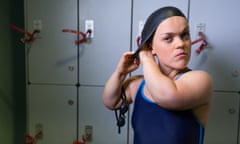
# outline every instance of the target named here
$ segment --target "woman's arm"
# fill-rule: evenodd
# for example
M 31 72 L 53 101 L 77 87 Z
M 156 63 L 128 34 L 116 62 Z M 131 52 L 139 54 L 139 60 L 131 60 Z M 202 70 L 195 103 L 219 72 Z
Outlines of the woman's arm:
M 212 92 L 212 81 L 210 76 L 206 72 L 200 71 L 191 71 L 184 74 L 177 80 L 169 77 L 162 73 L 158 66 L 151 55 L 151 53 L 144 54 L 141 54 L 140 60 L 143 66 L 143 72 L 146 83 L 147 88 L 150 93 L 153 100 L 163 107 L 168 109 L 181 110 L 194 108 L 208 103 L 210 100 Z
M 120 60 L 116 69 L 110 77 L 106 83 L 103 91 L 102 98 L 104 105 L 110 109 L 115 109 L 119 107 L 121 103 L 121 89 L 128 74 L 129 73 L 137 69 L 138 67 L 139 66 L 137 61 L 132 58 L 133 52 L 128 52 L 124 53 Z M 129 99 L 128 97 L 127 99 Z

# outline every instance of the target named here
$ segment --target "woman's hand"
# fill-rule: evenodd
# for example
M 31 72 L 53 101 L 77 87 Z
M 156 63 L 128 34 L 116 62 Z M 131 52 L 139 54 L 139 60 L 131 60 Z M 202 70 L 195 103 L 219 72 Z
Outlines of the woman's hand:
M 110 77 L 106 83 L 104 89 L 102 96 L 103 101 L 104 105 L 108 107 L 109 109 L 113 109 L 120 108 L 118 107 L 122 104 L 121 95 L 122 89 L 121 89 L 124 83 L 127 74 L 137 69 L 139 65 L 139 62 L 135 59 L 133 57 L 134 52 L 125 52 L 120 59 L 116 69 L 115 71 Z M 130 98 L 126 98 L 130 101 L 131 101 Z
M 119 62 L 116 70 L 119 74 L 124 75 L 125 75 L 135 70 L 139 67 L 139 61 L 133 57 L 134 53 L 135 52 L 130 51 L 129 52 L 125 52 L 121 58 Z
M 152 53 L 152 49 L 148 48 L 150 47 L 146 47 L 144 48 L 143 46 L 142 48 L 139 52 L 139 55 L 140 63 L 143 64 L 143 62 L 146 60 L 144 59 L 151 60 L 155 61 L 154 56 Z

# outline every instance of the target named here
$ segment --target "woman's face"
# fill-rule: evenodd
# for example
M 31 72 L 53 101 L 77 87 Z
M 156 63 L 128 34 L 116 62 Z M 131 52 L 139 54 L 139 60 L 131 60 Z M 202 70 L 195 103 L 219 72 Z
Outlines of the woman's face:
M 160 64 L 161 68 L 179 69 L 177 70 L 182 69 L 186 67 L 190 59 L 191 51 L 191 40 L 189 31 L 189 27 L 187 21 L 184 17 L 178 16 L 175 16 L 168 18 L 162 22 L 160 24 L 156 30 L 156 31 L 153 38 L 152 45 L 152 53 L 158 57 Z

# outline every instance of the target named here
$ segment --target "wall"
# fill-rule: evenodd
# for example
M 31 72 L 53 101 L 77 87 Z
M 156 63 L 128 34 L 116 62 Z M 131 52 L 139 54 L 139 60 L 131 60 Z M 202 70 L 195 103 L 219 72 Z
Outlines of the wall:
M 13 100 L 12 93 L 12 62 L 10 38 L 10 30 L 6 28 L 10 20 L 10 16 L 9 14 L 10 8 L 10 4 L 8 0 L 5 0 L 0 2 L 0 11 L 1 9 L 0 16 L 0 31 L 1 29 L 0 38 L 1 47 L 0 52 L 0 65 L 1 69 L 0 74 L 0 128 L 1 126 L 0 133 L 0 143 L 11 144 L 13 144 L 13 105 L 12 98 Z
M 18 143 L 24 140 L 23 134 L 24 134 L 26 127 L 26 117 L 25 102 L 26 98 L 25 93 L 25 70 L 24 45 L 21 43 L 16 43 L 22 36 L 11 31 L 8 26 L 11 23 L 18 24 L 19 26 L 23 26 L 24 20 L 23 4 L 23 0 L 1 0 L 0 3 L 0 42 L 1 46 L 0 51 L 0 68 L 1 66 L 0 75 L 0 128 L 0 143 L 5 144 L 11 144 Z
M 26 132 L 26 121 L 27 123 L 26 116 L 26 75 L 25 52 L 25 45 L 19 40 L 24 37 L 24 35 L 16 32 L 17 31 L 11 30 L 11 44 L 12 54 L 11 52 L 12 58 L 12 63 L 13 69 L 12 67 L 13 83 L 13 99 L 14 121 L 14 143 L 20 143 L 24 141 L 25 140 L 24 135 Z M 18 26 L 22 28 L 24 28 L 24 0 L 10 0 L 10 23 Z

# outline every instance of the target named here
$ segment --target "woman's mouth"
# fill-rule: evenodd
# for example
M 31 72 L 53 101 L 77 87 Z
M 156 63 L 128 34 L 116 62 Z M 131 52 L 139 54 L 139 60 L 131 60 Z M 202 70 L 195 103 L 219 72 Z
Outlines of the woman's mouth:
M 177 54 L 176 57 L 180 57 L 187 56 L 187 53 L 185 52 L 181 52 Z

